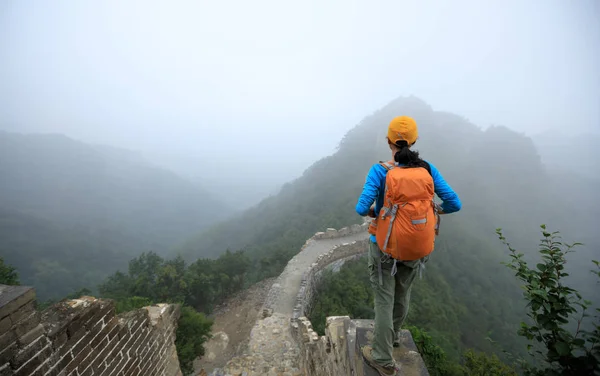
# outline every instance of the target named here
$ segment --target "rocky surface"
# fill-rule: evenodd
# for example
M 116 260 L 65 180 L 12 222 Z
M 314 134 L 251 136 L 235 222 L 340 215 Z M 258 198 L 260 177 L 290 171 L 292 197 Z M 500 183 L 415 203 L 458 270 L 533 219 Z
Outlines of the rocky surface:
M 223 370 L 214 370 L 211 376 L 232 375 L 236 376 L 244 375 L 251 376 L 258 375 L 281 376 L 296 376 L 303 375 L 298 366 L 299 352 L 296 344 L 291 336 L 290 331 L 285 329 L 289 326 L 290 317 L 279 313 L 274 313 L 273 315 L 264 319 L 259 321 L 253 328 L 251 333 L 250 342 L 247 353 L 230 360 Z
M 247 352 L 251 331 L 260 315 L 269 290 L 276 279 L 272 278 L 262 281 L 245 290 L 234 295 L 221 305 L 216 307 L 214 311 L 209 317 L 214 320 L 212 329 L 213 337 L 205 343 L 205 355 L 194 362 L 194 369 L 198 372 L 210 373 L 215 369 L 222 368 L 231 359 Z

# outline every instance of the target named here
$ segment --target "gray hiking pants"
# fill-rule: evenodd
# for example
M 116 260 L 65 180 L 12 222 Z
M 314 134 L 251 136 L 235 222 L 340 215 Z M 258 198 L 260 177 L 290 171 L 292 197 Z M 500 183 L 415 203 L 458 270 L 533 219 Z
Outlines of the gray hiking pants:
M 375 320 L 372 353 L 375 361 L 384 366 L 393 364 L 394 360 L 392 355 L 395 332 L 399 331 L 408 314 L 411 288 L 421 264 L 421 260 L 405 262 L 397 261 L 394 269 L 394 260 L 386 256 L 374 242 L 370 241 L 368 260 L 368 267 L 370 275 L 370 280 L 374 293 Z M 423 259 L 423 263 L 427 262 L 428 257 Z M 395 275 L 391 274 L 395 268 Z

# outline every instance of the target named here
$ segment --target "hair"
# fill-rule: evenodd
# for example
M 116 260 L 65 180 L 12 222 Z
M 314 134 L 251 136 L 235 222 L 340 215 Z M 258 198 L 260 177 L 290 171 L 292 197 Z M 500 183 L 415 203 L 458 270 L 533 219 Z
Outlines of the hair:
M 414 168 L 419 167 L 427 168 L 427 162 L 420 158 L 419 153 L 410 149 L 407 141 L 401 140 L 403 141 L 397 141 L 394 145 L 400 150 L 395 153 L 394 157 L 394 161 L 398 163 L 403 164 L 410 168 Z

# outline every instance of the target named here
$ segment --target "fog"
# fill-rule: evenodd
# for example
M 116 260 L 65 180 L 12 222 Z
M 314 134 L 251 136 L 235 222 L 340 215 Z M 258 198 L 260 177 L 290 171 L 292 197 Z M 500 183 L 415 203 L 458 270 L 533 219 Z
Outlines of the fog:
M 251 185 L 262 194 L 299 175 L 311 163 L 333 152 L 342 136 L 361 119 L 400 95 L 417 95 L 435 108 L 460 114 L 482 127 L 500 123 L 530 135 L 546 131 L 576 133 L 597 132 L 600 125 L 600 4 L 596 1 L 472 1 L 432 2 L 312 1 L 290 2 L 273 1 L 51 1 L 5 0 L 0 3 L 0 129 L 22 132 L 58 132 L 83 141 L 118 146 L 143 152 L 148 158 L 199 179 L 211 189 L 225 181 Z
M 434 177 L 440 205 L 443 197 L 437 180 L 442 176 L 463 202 L 460 211 L 444 216 L 425 274 L 416 279 L 407 323 L 435 351 L 426 353 L 438 373 L 467 374 L 468 364 L 496 369 L 495 363 L 526 354 L 526 345 L 518 338 L 527 302 L 543 307 L 544 314 L 530 315 L 546 330 L 551 319 L 563 328 L 565 305 L 553 302 L 552 286 L 572 288 L 586 300 L 592 315 L 599 305 L 600 247 L 597 225 L 600 152 L 600 0 L 386 1 L 282 1 L 0 0 L 0 284 L 34 286 L 39 309 L 59 300 L 87 295 L 114 300 L 116 313 L 155 303 L 176 302 L 183 304 L 177 332 L 177 359 L 185 375 L 203 353 L 216 364 L 248 350 L 258 370 L 271 358 L 287 367 L 298 360 L 288 325 L 279 330 L 266 348 L 248 342 L 254 326 L 271 307 L 273 316 L 260 322 L 288 322 L 300 290 L 312 296 L 304 304 L 316 330 L 324 328 L 326 317 L 348 315 L 354 319 L 373 319 L 373 293 L 365 258 L 353 269 L 342 268 L 334 281 L 322 262 L 350 255 L 333 243 L 368 248 L 367 233 L 342 236 L 364 221 L 355 210 L 369 170 L 391 154 L 384 138 L 390 118 L 403 114 L 417 118 L 420 135 L 416 148 Z M 582 353 L 578 335 L 600 321 L 598 315 L 584 319 L 572 314 L 573 334 L 550 344 L 549 354 L 559 354 L 563 366 L 576 364 L 569 355 Z M 526 290 L 512 271 L 503 265 L 512 258 L 496 232 L 497 228 L 537 273 Z M 226 333 L 225 346 L 200 349 L 210 331 Z M 558 244 L 579 243 L 563 268 Z M 560 243 L 539 246 L 545 231 L 565 237 Z M 32 369 L 30 365 L 12 362 L 0 369 Z M 268 350 L 277 348 L 287 352 L 273 357 Z M 299 278 L 316 275 L 319 282 Z M 323 241 L 314 233 L 327 231 Z M 599 336 L 591 333 L 587 345 Z M 479 352 L 499 358 L 481 358 Z

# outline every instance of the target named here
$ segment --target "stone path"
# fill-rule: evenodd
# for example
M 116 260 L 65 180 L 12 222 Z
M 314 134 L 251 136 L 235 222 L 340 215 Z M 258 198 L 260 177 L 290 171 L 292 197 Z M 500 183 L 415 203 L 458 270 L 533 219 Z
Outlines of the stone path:
M 290 331 L 290 321 L 303 274 L 316 260 L 318 256 L 330 250 L 334 246 L 366 239 L 368 235 L 367 231 L 331 239 L 314 239 L 309 240 L 303 250 L 296 255 L 288 264 L 271 289 L 270 305 L 272 309 L 271 315 L 258 321 L 251 331 L 248 351 L 245 355 L 233 359 L 227 363 L 223 370 L 213 370 L 212 376 L 230 375 L 235 376 L 252 376 L 256 375 L 279 376 L 298 376 L 302 374 L 298 364 L 299 351 Z
M 274 313 L 279 313 L 291 317 L 295 302 L 300 286 L 302 275 L 311 264 L 315 262 L 318 256 L 328 251 L 335 246 L 343 244 L 366 239 L 369 233 L 356 234 L 336 239 L 310 240 L 308 246 L 291 260 L 282 273 L 280 282 L 282 291 L 279 296 L 273 307 Z

